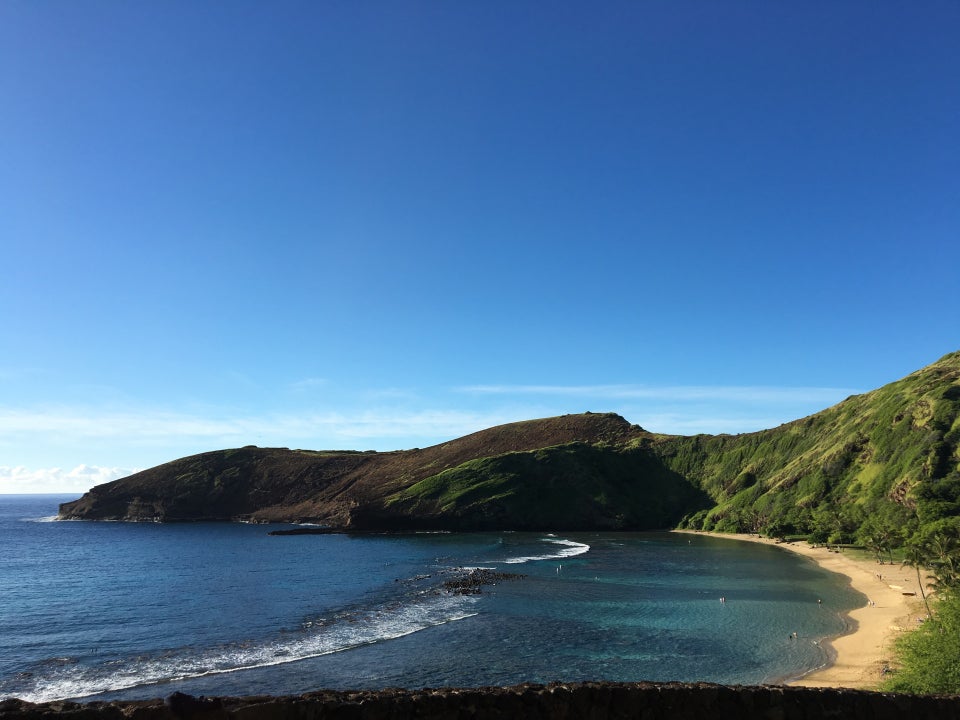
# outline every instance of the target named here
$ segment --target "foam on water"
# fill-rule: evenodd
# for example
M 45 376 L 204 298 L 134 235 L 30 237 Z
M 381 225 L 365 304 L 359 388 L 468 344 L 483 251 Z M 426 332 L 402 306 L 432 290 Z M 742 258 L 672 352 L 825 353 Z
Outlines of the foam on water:
M 39 663 L 29 672 L 20 673 L 13 681 L 0 682 L 0 700 L 16 697 L 32 702 L 46 702 L 71 698 L 78 698 L 136 687 L 267 667 L 300 661 L 401 637 L 432 627 L 468 618 L 477 614 L 472 608 L 476 598 L 446 594 L 424 594 L 408 604 L 396 603 L 354 612 L 342 612 L 332 618 L 306 622 L 302 631 L 268 641 L 241 643 L 220 647 L 201 649 L 187 647 L 156 654 L 114 659 L 93 665 L 81 663 L 75 658 L 56 658 Z
M 590 551 L 590 545 L 565 539 L 556 538 L 552 536 L 547 536 L 543 541 L 559 546 L 562 548 L 551 552 L 534 555 L 528 555 L 506 559 L 501 562 L 512 564 L 518 564 L 537 561 L 561 559 L 581 555 Z

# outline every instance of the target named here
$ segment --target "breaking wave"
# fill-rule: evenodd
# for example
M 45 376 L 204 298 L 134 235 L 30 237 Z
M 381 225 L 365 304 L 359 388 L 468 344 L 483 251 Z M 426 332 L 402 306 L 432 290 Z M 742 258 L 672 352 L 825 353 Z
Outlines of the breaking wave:
M 535 561 L 559 559 L 576 556 L 586 553 L 590 550 L 590 545 L 570 540 L 551 537 L 546 537 L 543 541 L 559 547 L 551 552 L 542 553 L 534 555 L 527 555 L 505 559 L 502 562 L 510 564 L 517 564 Z
M 472 608 L 475 598 L 432 592 L 411 599 L 304 621 L 300 629 L 268 641 L 238 643 L 204 649 L 187 647 L 151 654 L 118 658 L 96 664 L 85 664 L 77 658 L 56 658 L 39 663 L 12 678 L 0 681 L 0 700 L 15 697 L 32 702 L 43 702 L 84 697 L 142 686 L 247 670 L 295 662 L 401 637 L 431 627 L 468 618 L 477 614 Z

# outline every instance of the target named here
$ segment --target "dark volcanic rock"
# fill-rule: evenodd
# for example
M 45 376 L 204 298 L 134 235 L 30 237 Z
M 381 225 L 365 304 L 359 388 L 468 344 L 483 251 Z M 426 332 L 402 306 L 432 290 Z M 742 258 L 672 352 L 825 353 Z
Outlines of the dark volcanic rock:
M 495 585 L 503 581 L 518 580 L 527 576 L 521 574 L 501 572 L 486 568 L 473 568 L 457 579 L 445 581 L 443 585 L 444 589 L 454 594 L 463 595 L 481 594 L 483 585 Z
M 325 535 L 338 533 L 338 529 L 328 528 L 308 527 L 310 528 L 301 528 L 274 530 L 269 532 L 268 535 L 275 536 L 315 535 Z
M 709 684 L 585 682 L 461 689 L 453 688 L 412 690 L 390 689 L 379 691 L 320 691 L 293 697 L 250 697 L 196 698 L 178 693 L 165 701 L 32 704 L 15 699 L 0 701 L 0 720 L 322 720 L 326 718 L 350 718 L 354 720 L 404 720 L 416 718 L 466 718 L 478 720 L 509 718 L 619 720 L 638 718 L 646 720 L 819 720 L 844 718 L 870 720 L 946 720 L 960 718 L 960 696 L 910 696 L 852 690 L 773 686 L 733 687 Z

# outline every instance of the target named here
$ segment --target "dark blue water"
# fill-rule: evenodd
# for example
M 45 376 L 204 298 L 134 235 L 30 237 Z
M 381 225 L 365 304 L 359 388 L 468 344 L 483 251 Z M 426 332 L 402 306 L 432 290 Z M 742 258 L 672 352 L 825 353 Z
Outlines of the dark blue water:
M 865 601 L 841 579 L 779 548 L 721 539 L 668 534 L 592 533 L 559 534 L 503 533 L 400 536 L 269 536 L 265 526 L 209 523 L 164 525 L 51 521 L 58 503 L 73 497 L 0 495 L 0 696 L 40 701 L 67 698 L 103 699 L 160 697 L 178 690 L 194 694 L 289 694 L 318 689 L 495 685 L 558 680 L 674 680 L 762 684 L 800 675 L 827 661 L 819 640 L 845 631 L 843 612 Z M 489 587 L 474 597 L 445 592 L 443 582 L 457 577 L 464 567 L 489 567 L 527 577 Z

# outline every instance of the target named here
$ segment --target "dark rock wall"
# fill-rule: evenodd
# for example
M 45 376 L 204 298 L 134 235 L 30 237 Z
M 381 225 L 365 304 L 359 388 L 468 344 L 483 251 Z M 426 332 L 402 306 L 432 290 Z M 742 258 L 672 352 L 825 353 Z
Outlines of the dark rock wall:
M 198 698 L 177 693 L 164 700 L 121 703 L 70 703 L 31 704 L 18 700 L 0 701 L 0 720 L 326 720 L 387 720 L 469 718 L 473 719 L 528 718 L 536 720 L 598 720 L 634 718 L 642 720 L 726 720 L 808 720 L 826 718 L 849 720 L 948 720 L 960 717 L 960 698 L 897 695 L 862 691 L 772 686 L 734 687 L 704 684 L 656 684 L 576 683 L 572 684 L 528 685 L 506 688 L 360 691 L 323 691 L 295 697 Z

